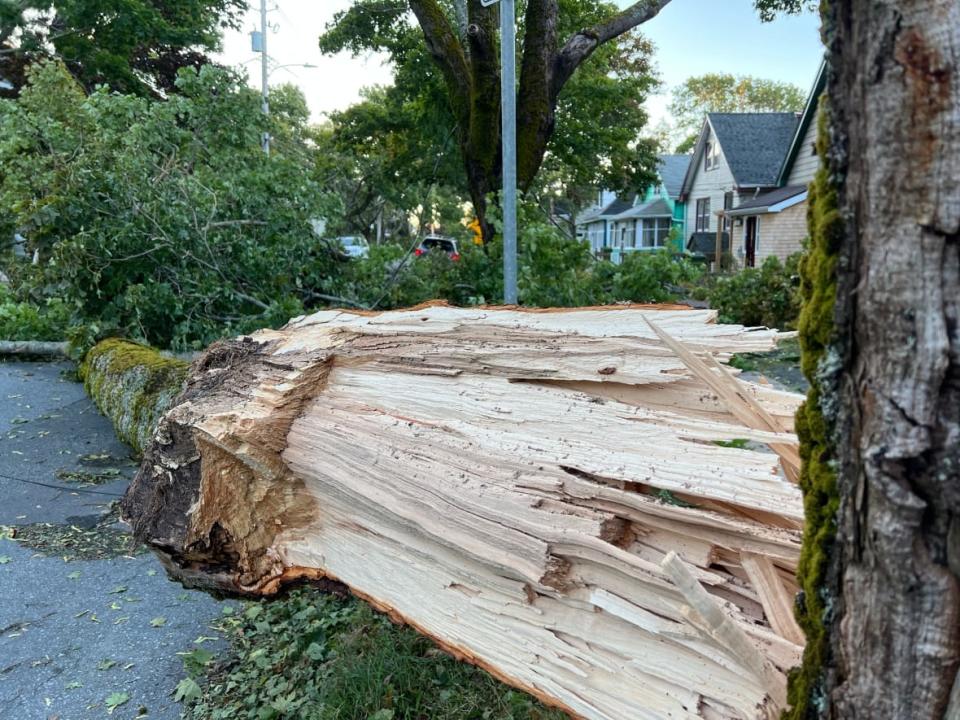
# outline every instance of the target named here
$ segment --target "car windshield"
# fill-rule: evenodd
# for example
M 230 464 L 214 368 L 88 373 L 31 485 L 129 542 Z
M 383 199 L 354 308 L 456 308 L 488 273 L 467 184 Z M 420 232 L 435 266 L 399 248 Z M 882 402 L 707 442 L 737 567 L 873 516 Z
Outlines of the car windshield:
M 437 248 L 447 252 L 455 252 L 455 243 L 451 240 L 440 238 L 425 238 L 422 244 L 425 248 L 430 249 Z

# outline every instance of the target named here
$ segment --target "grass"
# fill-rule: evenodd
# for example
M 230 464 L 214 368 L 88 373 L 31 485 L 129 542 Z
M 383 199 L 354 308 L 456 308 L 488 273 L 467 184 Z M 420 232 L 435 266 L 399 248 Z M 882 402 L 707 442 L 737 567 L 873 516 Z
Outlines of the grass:
M 360 601 L 330 595 L 305 585 L 280 598 L 248 604 L 242 612 L 225 616 L 216 628 L 230 640 L 230 650 L 219 661 L 197 650 L 183 655 L 189 676 L 181 683 L 177 694 L 186 701 L 188 720 L 274 720 L 285 717 L 306 720 L 562 720 L 566 714 L 546 708 L 528 695 L 505 686 L 481 670 L 454 660 L 410 628 L 395 625 Z
M 777 349 L 771 352 L 735 354 L 730 358 L 729 365 L 745 372 L 757 372 L 795 392 L 806 392 L 808 385 L 800 370 L 800 348 L 797 339 L 781 340 Z

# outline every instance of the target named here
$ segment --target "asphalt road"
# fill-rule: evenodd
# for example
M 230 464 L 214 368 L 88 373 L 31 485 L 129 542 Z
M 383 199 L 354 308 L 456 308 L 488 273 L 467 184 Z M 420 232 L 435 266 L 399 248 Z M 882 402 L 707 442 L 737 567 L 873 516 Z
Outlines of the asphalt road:
M 106 559 L 65 561 L 62 556 L 46 556 L 5 537 L 0 530 L 0 717 L 4 720 L 82 720 L 102 718 L 172 720 L 181 716 L 171 694 L 184 674 L 178 653 L 197 647 L 196 639 L 210 651 L 221 645 L 209 625 L 222 615 L 223 605 L 205 594 L 187 590 L 167 579 L 158 561 L 150 553 L 133 556 L 121 554 Z M 89 529 L 100 521 L 123 491 L 136 468 L 128 448 L 116 439 L 110 426 L 85 395 L 82 386 L 65 375 L 73 368 L 69 363 L 14 363 L 0 363 L 0 526 L 18 527 L 41 522 Z M 86 486 L 64 479 L 64 473 L 106 472 L 106 483 Z

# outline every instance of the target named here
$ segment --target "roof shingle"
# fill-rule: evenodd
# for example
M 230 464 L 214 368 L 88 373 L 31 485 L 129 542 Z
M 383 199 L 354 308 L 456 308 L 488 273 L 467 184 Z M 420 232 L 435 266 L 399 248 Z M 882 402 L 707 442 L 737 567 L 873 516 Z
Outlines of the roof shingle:
M 768 187 L 777 185 L 779 172 L 792 141 L 799 119 L 795 113 L 710 113 L 708 117 L 738 186 L 743 187 Z
M 691 155 L 659 155 L 659 172 L 661 180 L 666 189 L 668 194 L 671 199 L 676 199 L 680 195 L 684 179 L 692 157 Z

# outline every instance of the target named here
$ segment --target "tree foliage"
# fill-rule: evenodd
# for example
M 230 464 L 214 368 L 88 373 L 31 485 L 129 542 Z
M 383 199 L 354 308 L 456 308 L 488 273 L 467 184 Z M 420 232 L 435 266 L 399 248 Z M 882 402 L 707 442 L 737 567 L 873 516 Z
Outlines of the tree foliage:
M 1 0 L 0 5 L 0 75 L 19 88 L 25 80 L 25 69 L 32 62 L 48 57 L 59 58 L 83 87 L 89 90 L 101 82 L 119 91 L 143 94 L 174 90 L 178 69 L 185 66 L 198 67 L 208 61 L 205 53 L 218 49 L 221 29 L 235 26 L 247 4 L 242 0 L 73 0 L 51 4 L 50 0 Z
M 672 134 L 679 144 L 676 151 L 680 153 L 688 152 L 696 143 L 705 114 L 714 112 L 733 113 L 758 112 L 799 112 L 803 110 L 807 93 L 797 86 L 787 83 L 750 76 L 737 76 L 725 73 L 710 73 L 702 76 L 692 77 L 673 90 L 669 111 L 674 123 Z
M 269 127 L 260 112 L 258 96 L 233 73 L 210 66 L 179 71 L 176 95 L 163 103 L 100 88 L 88 97 L 60 63 L 48 62 L 32 66 L 19 101 L 0 101 L 0 204 L 13 211 L 0 220 L 5 237 L 17 230 L 28 239 L 28 254 L 37 253 L 38 264 L 12 262 L 5 268 L 21 298 L 43 303 L 49 297 L 62 298 L 81 320 L 117 329 L 160 346 L 198 347 L 227 332 L 283 321 L 332 284 L 338 260 L 311 233 L 310 220 L 330 213 L 331 201 L 314 179 L 311 159 L 304 141 L 306 105 L 295 90 L 276 92 Z M 268 158 L 259 148 L 259 135 L 267 128 L 276 139 L 275 150 Z

